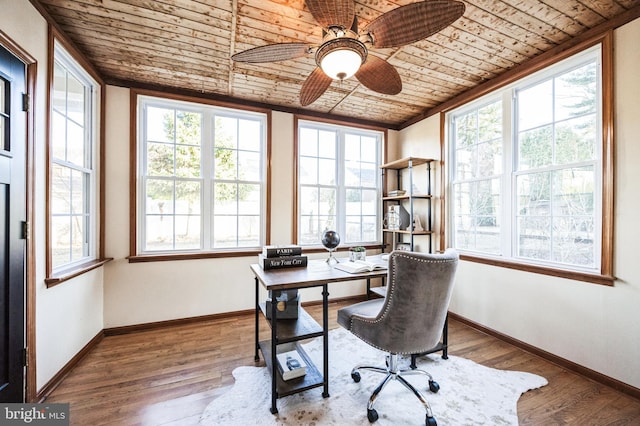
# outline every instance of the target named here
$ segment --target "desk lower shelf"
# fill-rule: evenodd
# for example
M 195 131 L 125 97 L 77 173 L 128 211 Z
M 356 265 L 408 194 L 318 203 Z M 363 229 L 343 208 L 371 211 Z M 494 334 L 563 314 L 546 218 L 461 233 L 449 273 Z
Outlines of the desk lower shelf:
M 277 344 L 287 343 L 309 338 L 318 337 L 323 335 L 323 329 L 310 314 L 308 314 L 304 308 L 300 307 L 298 311 L 298 318 L 294 319 L 277 319 Z M 259 306 L 264 318 L 273 326 L 272 321 L 266 317 L 266 302 L 260 302 Z
M 277 398 L 282 397 L 303 391 L 317 387 L 323 386 L 324 382 L 323 376 L 300 345 L 296 344 L 291 344 L 293 345 L 283 350 L 290 350 L 294 347 L 304 360 L 307 366 L 305 375 L 303 376 L 288 380 L 284 380 L 276 367 L 276 374 Z M 272 345 L 270 340 L 260 341 L 259 346 L 262 352 L 269 371 L 272 371 L 271 358 Z

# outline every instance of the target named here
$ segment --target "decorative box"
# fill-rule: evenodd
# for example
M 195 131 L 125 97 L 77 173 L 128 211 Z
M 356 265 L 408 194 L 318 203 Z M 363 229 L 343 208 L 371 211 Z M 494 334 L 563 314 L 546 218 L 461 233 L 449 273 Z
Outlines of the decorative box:
M 276 304 L 276 319 L 294 319 L 298 318 L 298 312 L 300 300 L 297 288 L 296 290 L 279 290 L 269 291 L 269 295 L 266 301 L 266 310 L 265 314 L 268 319 L 271 319 L 272 302 Z

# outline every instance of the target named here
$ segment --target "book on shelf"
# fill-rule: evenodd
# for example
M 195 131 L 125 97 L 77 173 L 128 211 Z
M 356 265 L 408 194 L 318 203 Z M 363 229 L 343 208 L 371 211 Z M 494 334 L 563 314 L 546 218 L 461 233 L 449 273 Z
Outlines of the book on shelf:
M 302 253 L 302 247 L 297 245 L 269 245 L 267 246 L 263 246 L 262 254 L 266 257 L 271 258 L 271 257 L 292 256 L 300 256 Z
M 291 256 L 267 257 L 260 253 L 258 257 L 260 266 L 265 270 L 285 268 L 306 267 L 308 263 L 308 259 L 306 255 Z
M 354 273 L 371 272 L 375 270 L 383 270 L 388 269 L 387 265 L 383 263 L 377 263 L 364 260 L 358 260 L 354 261 L 345 261 L 335 264 L 334 268 L 350 273 Z
M 278 369 L 282 376 L 283 380 L 288 380 L 306 375 L 306 364 L 300 353 L 296 350 L 292 350 L 285 352 L 276 354 L 277 359 Z

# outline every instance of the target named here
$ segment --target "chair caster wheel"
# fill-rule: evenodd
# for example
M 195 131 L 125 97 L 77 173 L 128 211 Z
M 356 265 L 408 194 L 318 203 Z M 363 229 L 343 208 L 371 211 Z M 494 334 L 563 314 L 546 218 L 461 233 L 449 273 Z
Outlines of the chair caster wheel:
M 367 412 L 367 417 L 370 423 L 373 423 L 377 421 L 379 417 L 377 411 L 374 409 L 368 409 Z
M 429 388 L 432 393 L 436 393 L 440 390 L 440 386 L 439 385 L 436 381 L 430 380 L 429 383 Z
M 435 417 L 432 417 L 426 416 L 426 426 L 437 426 L 437 423 Z
M 354 382 L 359 383 L 361 379 L 361 376 L 359 372 L 356 371 L 351 373 L 351 376 L 354 381 Z

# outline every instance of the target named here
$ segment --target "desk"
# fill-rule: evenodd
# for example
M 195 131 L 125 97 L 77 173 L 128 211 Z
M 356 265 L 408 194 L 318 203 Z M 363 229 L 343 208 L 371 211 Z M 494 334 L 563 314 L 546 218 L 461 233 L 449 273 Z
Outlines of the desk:
M 271 371 L 272 382 L 271 391 L 272 398 L 271 413 L 277 413 L 277 398 L 317 387 L 323 386 L 323 397 L 329 397 L 328 375 L 328 295 L 327 284 L 332 283 L 365 279 L 369 288 L 370 278 L 385 278 L 388 270 L 380 270 L 362 273 L 349 273 L 333 268 L 324 260 L 309 260 L 307 268 L 289 268 L 270 270 L 265 270 L 257 264 L 252 264 L 250 268 L 255 277 L 255 300 L 256 304 L 255 323 L 255 360 L 259 362 L 259 352 L 262 351 L 267 366 Z M 323 313 L 322 327 L 300 306 L 298 320 L 271 320 L 271 340 L 259 341 L 259 312 L 266 314 L 266 305 L 259 300 L 259 288 L 260 284 L 268 291 L 275 290 L 298 289 L 322 286 Z M 309 362 L 307 374 L 302 378 L 284 381 L 277 369 L 276 351 L 278 344 L 294 343 L 300 340 L 323 336 L 323 364 L 321 373 Z M 367 256 L 367 260 L 379 263 L 385 262 L 378 256 Z M 270 317 L 276 319 L 276 304 L 272 302 Z M 341 262 L 349 259 L 340 259 Z

